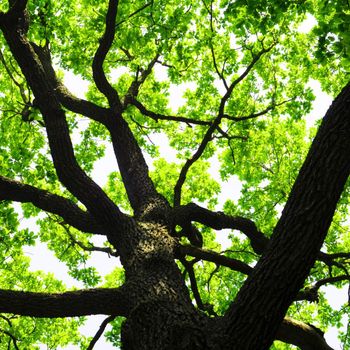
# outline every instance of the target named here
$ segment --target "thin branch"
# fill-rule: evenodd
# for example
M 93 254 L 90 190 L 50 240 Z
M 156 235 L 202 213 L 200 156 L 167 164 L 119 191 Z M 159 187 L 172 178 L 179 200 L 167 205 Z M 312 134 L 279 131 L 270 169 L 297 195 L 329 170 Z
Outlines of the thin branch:
M 181 204 L 181 193 L 182 187 L 186 179 L 188 171 L 193 164 L 200 158 L 204 151 L 207 145 L 212 139 L 212 134 L 220 123 L 222 118 L 221 116 L 218 116 L 212 123 L 203 137 L 202 141 L 197 150 L 192 156 L 191 158 L 187 159 L 180 172 L 179 177 L 174 188 L 174 206 L 176 207 Z
M 224 96 L 222 98 L 220 105 L 219 111 L 219 115 L 224 116 L 224 111 L 225 105 L 227 101 L 230 97 L 234 89 L 250 72 L 254 67 L 257 62 L 259 61 L 262 56 L 272 50 L 272 49 L 275 45 L 275 43 L 274 43 L 267 48 L 264 48 L 257 54 L 253 56 L 253 59 L 242 74 L 236 79 L 232 82 Z
M 99 328 L 99 329 L 91 341 L 86 349 L 87 350 L 92 350 L 99 339 L 105 330 L 105 329 L 109 323 L 113 321 L 116 317 L 117 316 L 109 316 L 102 322 Z
M 194 257 L 215 263 L 215 264 L 227 267 L 235 271 L 241 272 L 241 273 L 249 275 L 253 269 L 253 268 L 237 259 L 227 257 L 213 251 L 207 250 L 197 247 L 190 245 L 178 245 L 177 256 L 184 256 L 188 255 Z
M 137 71 L 136 76 L 134 80 L 131 84 L 126 94 L 123 108 L 125 109 L 130 102 L 138 96 L 139 91 L 140 87 L 145 81 L 150 74 L 151 74 L 152 70 L 160 55 L 157 53 L 155 57 L 150 62 L 145 70 L 141 70 L 141 75 L 139 79 L 139 75 L 140 71 Z
M 258 54 L 254 56 L 252 61 L 241 75 L 231 83 L 224 96 L 222 97 L 219 108 L 218 115 L 214 120 L 203 137 L 202 141 L 197 150 L 185 163 L 181 170 L 180 174 L 174 189 L 174 207 L 181 205 L 181 193 L 182 187 L 186 179 L 187 173 L 190 168 L 202 155 L 205 149 L 208 144 L 212 139 L 212 134 L 217 128 L 220 124 L 222 119 L 224 116 L 225 105 L 227 101 L 230 97 L 234 89 L 249 73 L 255 65 L 264 54 L 268 52 L 274 47 L 275 43 L 270 46 L 270 47 L 262 49 Z
M 91 315 L 102 314 L 127 316 L 130 310 L 130 304 L 129 295 L 126 286 L 110 289 L 92 289 L 72 291 L 61 293 L 41 293 L 6 290 L 0 289 L 0 313 L 10 313 L 25 316 L 51 318 L 70 317 Z
M 194 262 L 186 261 L 186 259 L 181 259 L 180 261 L 184 266 L 188 274 L 190 281 L 192 292 L 197 305 L 199 309 L 204 310 L 204 305 L 201 298 L 198 288 L 193 266 Z
M 204 121 L 178 116 L 170 116 L 157 113 L 151 111 L 146 108 L 142 103 L 135 99 L 131 99 L 130 104 L 131 104 L 137 108 L 142 114 L 151 118 L 157 122 L 159 121 L 157 120 L 165 120 L 179 122 L 183 122 L 189 125 L 193 124 L 196 125 L 211 125 L 212 122 L 208 121 Z
M 1 329 L 0 328 L 0 332 L 6 335 L 11 339 L 15 349 L 18 350 L 19 350 L 19 348 L 17 344 L 18 339 L 11 333 L 5 330 Z
M 291 98 L 278 103 L 274 103 L 269 106 L 263 110 L 259 112 L 250 114 L 250 115 L 238 117 L 231 116 L 227 114 L 224 114 L 224 118 L 227 119 L 237 122 L 247 120 L 256 118 L 266 114 L 277 107 L 289 102 L 293 100 L 295 98 Z
M 108 53 L 113 43 L 115 34 L 116 22 L 116 18 L 118 10 L 119 0 L 109 0 L 108 10 L 106 17 L 106 27 L 105 32 L 101 39 L 100 38 L 100 43 L 94 57 L 92 66 L 93 74 L 93 78 L 99 91 L 105 95 L 108 100 L 110 107 L 115 108 L 119 111 L 121 111 L 122 105 L 118 93 L 112 86 L 108 81 L 104 72 L 103 68 L 103 64 Z
M 86 245 L 80 241 L 78 241 L 65 225 L 62 225 L 69 237 L 71 241 L 85 251 L 92 252 L 94 251 L 99 252 L 107 253 L 108 255 L 117 257 L 118 255 L 117 253 L 110 248 L 108 247 L 97 247 L 89 243 L 91 245 L 89 246 Z
M 117 27 L 128 20 L 129 19 L 136 15 L 154 3 L 153 2 L 152 0 L 151 2 L 147 3 L 143 6 L 135 11 L 129 15 L 128 16 L 127 18 L 122 20 L 117 23 L 116 23 L 115 27 Z
M 229 87 L 225 78 L 222 72 L 219 71 L 216 59 L 216 57 L 213 44 L 212 41 L 212 36 L 210 39 L 210 48 L 214 67 L 217 74 L 222 81 L 227 91 L 229 88 Z M 214 35 L 213 14 L 213 3 L 214 2 L 210 1 L 210 9 L 207 5 L 204 0 L 202 1 L 205 7 L 209 14 L 210 18 L 210 27 L 212 35 L 213 37 Z
M 25 203 L 31 203 L 38 208 L 56 215 L 58 215 L 68 224 L 83 232 L 97 234 L 106 234 L 105 229 L 93 218 L 89 212 L 84 211 L 78 207 L 75 203 L 68 199 L 38 188 L 18 182 L 17 181 L 0 176 L 0 200 L 7 200 Z

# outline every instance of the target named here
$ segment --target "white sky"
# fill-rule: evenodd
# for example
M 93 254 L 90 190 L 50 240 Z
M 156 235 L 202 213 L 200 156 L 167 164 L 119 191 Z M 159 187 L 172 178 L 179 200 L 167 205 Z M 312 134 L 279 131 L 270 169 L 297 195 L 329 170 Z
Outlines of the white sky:
M 69 276 L 65 265 L 57 260 L 50 251 L 47 250 L 45 244 L 39 243 L 34 247 L 27 247 L 25 250 L 32 260 L 31 265 L 31 270 L 42 270 L 46 272 L 53 272 L 57 277 L 65 282 L 68 288 L 73 287 L 84 287 Z M 97 162 L 93 175 L 94 180 L 101 186 L 105 184 L 108 174 L 113 171 L 117 170 L 117 166 L 111 145 L 108 144 L 105 157 Z M 310 127 L 315 121 L 323 116 L 331 103 L 331 98 L 322 92 L 318 82 L 312 82 L 311 85 L 317 97 L 314 103 L 314 107 L 310 114 L 306 116 L 307 124 Z M 222 193 L 220 196 L 220 203 L 224 203 L 228 199 L 237 199 L 240 193 L 241 185 L 236 177 L 232 177 L 229 181 L 222 183 L 218 174 L 218 162 L 214 160 L 210 171 L 214 178 L 222 184 Z M 108 258 L 107 254 L 95 252 L 92 256 L 88 263 L 88 266 L 94 266 L 103 275 L 108 273 L 118 264 L 117 259 L 113 258 Z M 87 90 L 87 83 L 78 78 L 67 71 L 64 81 L 74 95 L 83 98 Z M 339 290 L 332 287 L 322 288 L 326 293 L 333 308 L 338 309 L 347 301 L 347 293 L 345 289 Z M 180 105 L 184 103 L 182 96 L 184 89 L 194 87 L 191 85 L 187 84 L 180 87 L 171 86 L 170 95 L 171 106 L 173 110 L 177 110 Z M 167 145 L 166 138 L 162 136 L 152 137 L 152 141 L 160 147 L 161 156 L 172 161 L 176 159 L 174 151 Z M 83 328 L 81 328 L 83 333 L 89 336 L 93 336 L 106 316 L 92 316 Z M 334 329 L 327 332 L 325 336 L 330 345 L 336 350 L 342 350 L 337 339 L 337 333 Z M 225 230 L 217 232 L 224 249 L 229 243 L 228 234 L 230 230 Z M 96 350 L 103 349 L 105 350 L 114 349 L 110 343 L 106 343 L 102 336 L 95 347 Z M 97 245 L 102 246 L 104 239 L 101 237 L 96 237 L 93 242 Z M 23 220 L 21 225 L 33 227 L 33 220 Z M 159 71 L 157 75 L 162 76 L 165 72 Z M 73 347 L 68 347 L 68 349 L 76 349 Z M 149 156 L 147 161 L 150 161 Z

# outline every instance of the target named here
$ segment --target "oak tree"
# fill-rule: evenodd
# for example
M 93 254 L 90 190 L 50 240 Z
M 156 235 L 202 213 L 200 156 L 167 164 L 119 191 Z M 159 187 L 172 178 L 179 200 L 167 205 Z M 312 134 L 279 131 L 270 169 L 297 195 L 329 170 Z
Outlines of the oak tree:
M 251 350 L 299 348 L 319 350 L 332 349 L 322 334 L 330 327 L 342 327 L 349 308 L 333 309 L 325 296 L 324 286 L 331 285 L 344 289 L 349 282 L 350 236 L 348 227 L 350 154 L 350 86 L 348 82 L 350 31 L 350 5 L 344 0 L 265 1 L 93 0 L 8 0 L 0 3 L 0 88 L 0 258 L 0 349 L 37 349 L 42 345 L 53 348 L 75 345 L 89 349 L 93 348 L 109 323 L 111 327 L 105 334 L 109 342 L 124 349 L 228 349 Z M 83 287 L 70 290 L 52 274 L 33 270 L 25 249 L 44 242 Z M 315 127 L 306 122 L 314 97 L 310 83 L 317 80 L 335 98 L 324 118 Z M 113 271 L 103 278 L 87 262 L 93 252 L 109 255 Z M 88 315 L 107 315 L 97 334 L 86 337 L 78 331 Z M 104 184 L 96 183 L 96 164 L 110 161 L 110 145 L 118 163 Z M 80 82 L 82 91 L 75 94 L 69 90 L 68 74 Z M 223 249 L 221 236 L 228 232 L 229 245 Z M 341 335 L 344 348 L 350 345 L 350 336 Z M 97 236 L 104 240 L 103 247 L 95 244 Z M 233 183 L 240 187 L 240 193 L 234 195 Z M 27 228 L 21 220 L 31 222 Z

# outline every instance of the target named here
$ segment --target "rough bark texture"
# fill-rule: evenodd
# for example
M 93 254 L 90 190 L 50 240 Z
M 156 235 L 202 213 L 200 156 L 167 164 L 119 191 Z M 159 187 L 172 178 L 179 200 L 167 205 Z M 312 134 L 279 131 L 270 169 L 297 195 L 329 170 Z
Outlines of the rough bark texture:
M 33 187 L 0 177 L 0 199 L 32 203 L 43 210 L 59 215 L 70 224 L 82 231 L 105 235 L 120 255 L 126 274 L 125 284 L 120 289 L 69 292 L 59 295 L 51 295 L 0 290 L 0 311 L 40 317 L 60 317 L 101 313 L 109 315 L 121 315 L 126 317 L 122 332 L 123 349 L 128 350 L 200 350 L 234 349 L 245 350 L 266 350 L 276 338 L 298 345 L 303 350 L 330 349 L 320 334 L 305 324 L 283 319 L 288 307 L 297 296 L 309 271 L 318 255 L 332 218 L 338 200 L 350 171 L 350 85 L 346 87 L 334 102 L 327 114 L 315 139 L 270 242 L 250 220 L 212 212 L 194 205 L 181 206 L 181 188 L 189 168 L 202 154 L 220 120 L 225 117 L 225 104 L 234 88 L 249 72 L 259 58 L 271 48 L 262 50 L 237 80 L 233 81 L 221 102 L 219 114 L 210 126 L 198 150 L 183 168 L 175 190 L 175 208 L 171 208 L 169 204 L 156 190 L 148 174 L 148 168 L 141 151 L 123 115 L 125 105 L 104 75 L 103 63 L 113 41 L 118 2 L 110 1 L 106 22 L 106 30 L 93 61 L 94 78 L 98 89 L 106 96 L 110 108 L 103 108 L 72 96 L 57 80 L 48 55 L 41 48 L 29 42 L 26 36 L 27 25 L 25 1 L 16 1 L 8 14 L 0 14 L 0 27 L 14 56 L 28 82 L 43 116 L 53 160 L 60 182 L 88 208 L 85 212 L 68 200 Z M 125 216 L 96 183 L 85 174 L 75 158 L 64 111 L 62 106 L 93 119 L 105 125 L 109 131 L 129 199 L 135 213 L 134 217 Z M 213 262 L 250 275 L 224 318 L 209 317 L 193 305 L 185 281 L 175 261 L 176 256 L 183 259 L 187 255 Z M 264 254 L 254 269 L 243 263 L 197 247 L 179 245 L 174 229 L 175 225 L 191 230 L 192 220 L 216 229 L 229 228 L 238 229 L 248 236 L 255 251 Z M 196 299 L 198 307 L 202 301 Z
M 232 305 L 227 315 L 227 330 L 230 337 L 230 343 L 237 344 L 233 347 L 226 347 L 232 349 L 268 349 L 272 342 L 280 323 L 314 263 L 322 245 L 330 224 L 338 201 L 350 171 L 350 85 L 347 85 L 335 100 L 328 111 L 323 121 L 291 192 L 290 196 L 281 216 L 268 247 Z

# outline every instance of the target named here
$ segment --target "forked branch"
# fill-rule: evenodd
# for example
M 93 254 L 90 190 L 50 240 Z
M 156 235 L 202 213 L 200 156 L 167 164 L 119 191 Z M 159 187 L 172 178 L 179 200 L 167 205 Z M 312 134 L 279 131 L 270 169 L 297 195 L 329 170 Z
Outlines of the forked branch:
M 106 225 L 116 225 L 116 219 L 119 223 L 126 218 L 120 211 L 118 207 L 112 202 L 98 185 L 90 179 L 80 167 L 75 157 L 67 123 L 65 113 L 62 109 L 54 91 L 53 84 L 42 65 L 35 51 L 24 34 L 19 31 L 15 23 L 10 22 L 5 24 L 0 22 L 1 28 L 12 53 L 14 57 L 17 61 L 33 92 L 40 110 L 43 116 L 48 136 L 52 156 L 59 179 L 66 186 L 68 190 L 82 202 L 95 218 L 99 218 L 100 222 Z
M 192 156 L 191 158 L 187 159 L 180 172 L 180 174 L 174 189 L 174 207 L 181 205 L 181 195 L 182 187 L 186 179 L 188 171 L 193 164 L 201 157 L 205 150 L 208 143 L 212 140 L 212 136 L 215 131 L 220 124 L 225 114 L 225 107 L 226 103 L 231 96 L 234 89 L 249 73 L 262 56 L 272 50 L 276 43 L 272 43 L 268 48 L 263 47 L 261 51 L 257 54 L 253 56 L 251 63 L 247 66 L 243 73 L 231 83 L 223 97 L 221 99 L 218 111 L 218 115 L 213 121 L 203 137 L 202 141 L 197 150 Z
M 172 116 L 156 113 L 147 109 L 142 103 L 135 99 L 131 99 L 130 104 L 131 104 L 137 108 L 142 114 L 151 118 L 157 122 L 160 120 L 164 120 L 178 122 L 182 122 L 187 124 L 188 125 L 211 125 L 211 122 L 209 121 L 195 120 L 197 119 L 183 117 L 179 116 Z
M 252 247 L 257 254 L 261 254 L 268 244 L 269 240 L 262 232 L 258 230 L 255 224 L 252 220 L 238 216 L 231 216 L 221 212 L 213 212 L 194 203 L 190 203 L 179 207 L 173 210 L 174 216 L 174 223 L 178 225 L 182 226 L 189 222 L 193 221 L 198 222 L 214 229 L 220 230 L 223 229 L 235 229 L 240 231 L 246 235 L 250 239 Z

